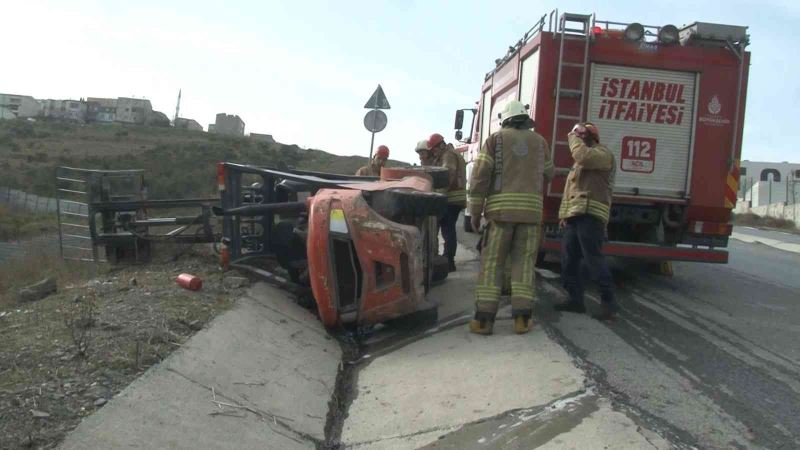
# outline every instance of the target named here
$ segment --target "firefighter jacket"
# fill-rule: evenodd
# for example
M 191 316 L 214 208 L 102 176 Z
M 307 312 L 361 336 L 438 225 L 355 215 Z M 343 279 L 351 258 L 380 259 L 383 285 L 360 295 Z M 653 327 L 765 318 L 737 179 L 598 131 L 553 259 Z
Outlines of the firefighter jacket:
M 378 163 L 373 162 L 369 164 L 364 166 L 363 166 L 356 171 L 355 176 L 380 176 L 381 167 Z
M 615 175 L 615 159 L 612 153 L 604 146 L 598 143 L 591 147 L 587 146 L 581 138 L 571 132 L 568 136 L 570 151 L 575 162 L 567 178 L 564 193 L 559 211 L 559 219 L 566 219 L 580 215 L 589 214 L 599 219 L 604 223 L 608 223 Z
M 543 200 L 542 194 L 543 178 L 552 179 L 554 169 L 545 139 L 537 133 L 529 129 L 504 128 L 487 138 L 474 162 L 470 180 L 469 199 L 469 213 L 474 216 L 479 216 L 483 213 L 487 219 L 502 222 L 531 223 L 540 223 L 542 218 Z
M 466 202 L 466 163 L 461 155 L 457 153 L 451 144 L 448 144 L 444 150 L 433 159 L 432 165 L 444 167 L 448 169 L 449 175 L 449 183 L 447 188 L 440 191 L 448 196 L 448 204 L 453 205 L 465 206 Z

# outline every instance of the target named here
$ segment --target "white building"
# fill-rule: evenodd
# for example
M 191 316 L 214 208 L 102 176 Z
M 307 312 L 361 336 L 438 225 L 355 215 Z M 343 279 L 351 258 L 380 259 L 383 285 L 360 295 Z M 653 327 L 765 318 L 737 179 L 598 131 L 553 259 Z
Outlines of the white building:
M 768 162 L 761 162 L 742 160 L 740 170 L 739 202 L 747 202 L 749 207 L 755 207 L 777 203 L 795 203 L 800 202 L 800 164 L 784 162 L 780 163 Z
M 123 123 L 140 124 L 144 124 L 153 112 L 152 106 L 150 101 L 145 99 L 140 99 L 119 97 L 117 100 L 116 107 L 115 121 Z
M 35 117 L 39 115 L 41 110 L 40 103 L 31 96 L 8 94 L 4 94 L 0 93 L 0 108 L 4 111 L 0 114 L 0 118 L 21 118 Z
M 63 120 L 77 121 L 81 122 L 85 121 L 87 109 L 87 103 L 81 100 L 57 100 L 49 99 L 40 101 L 42 107 L 41 116 Z

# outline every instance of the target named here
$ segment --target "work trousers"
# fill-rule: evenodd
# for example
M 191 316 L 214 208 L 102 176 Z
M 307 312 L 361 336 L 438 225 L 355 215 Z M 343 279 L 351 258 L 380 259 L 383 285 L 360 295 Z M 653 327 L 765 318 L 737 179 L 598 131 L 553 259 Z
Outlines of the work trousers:
M 583 305 L 584 295 L 584 285 L 581 274 L 581 261 L 585 262 L 591 276 L 597 283 L 600 291 L 601 301 L 614 311 L 617 309 L 612 276 L 602 251 L 603 244 L 605 237 L 605 223 L 599 219 L 587 214 L 566 219 L 566 226 L 562 240 L 561 262 L 562 268 L 562 278 L 565 288 L 569 294 L 569 302 Z
M 489 221 L 481 254 L 481 268 L 476 288 L 476 311 L 485 313 L 496 314 L 506 269 L 510 266 L 511 274 L 511 293 L 512 315 L 531 315 L 535 290 L 535 273 L 534 268 L 540 242 L 541 224 Z M 510 256 L 510 264 L 505 263 Z
M 457 237 L 456 226 L 459 215 L 464 206 L 458 205 L 448 204 L 444 214 L 439 221 L 440 230 L 444 241 L 444 255 L 453 263 L 457 248 Z

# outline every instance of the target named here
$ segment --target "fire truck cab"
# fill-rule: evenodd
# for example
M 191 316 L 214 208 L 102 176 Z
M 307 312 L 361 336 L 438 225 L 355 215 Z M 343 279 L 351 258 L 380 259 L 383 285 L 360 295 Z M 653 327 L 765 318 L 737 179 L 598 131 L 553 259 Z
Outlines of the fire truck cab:
M 723 263 L 728 262 L 727 243 L 732 230 L 730 219 L 736 199 L 749 61 L 747 27 L 696 22 L 681 28 L 671 25 L 652 26 L 598 20 L 594 14 L 560 14 L 556 10 L 541 18 L 503 57 L 495 60 L 495 68 L 485 75 L 477 110 L 458 110 L 455 126 L 469 168 L 487 137 L 500 128 L 499 113 L 509 100 L 519 100 L 528 106 L 536 130 L 548 141 L 557 176 L 545 186 L 543 251 L 559 252 L 558 210 L 567 175 L 574 162 L 567 144 L 567 135 L 576 122 L 593 122 L 600 128 L 601 142 L 613 152 L 617 161 L 614 197 L 608 229 L 609 241 L 603 249 L 608 254 L 660 261 L 675 260 Z M 465 111 L 474 111 L 469 138 L 460 140 Z

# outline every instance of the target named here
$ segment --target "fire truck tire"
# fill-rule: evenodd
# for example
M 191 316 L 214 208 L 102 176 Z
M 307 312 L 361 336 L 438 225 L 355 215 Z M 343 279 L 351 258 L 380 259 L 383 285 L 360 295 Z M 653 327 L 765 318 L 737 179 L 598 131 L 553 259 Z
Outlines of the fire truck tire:
M 435 216 L 440 217 L 444 212 L 447 206 L 447 197 L 438 193 L 396 189 L 386 191 L 393 210 L 402 214 L 408 214 L 414 217 L 418 217 Z
M 409 176 L 418 176 L 422 174 L 426 174 L 432 178 L 432 189 L 443 189 L 448 187 L 449 183 L 449 173 L 446 168 L 433 166 L 424 166 L 420 167 L 416 166 L 414 167 L 393 168 L 383 167 L 381 173 L 381 178 L 385 180 L 400 180 Z

